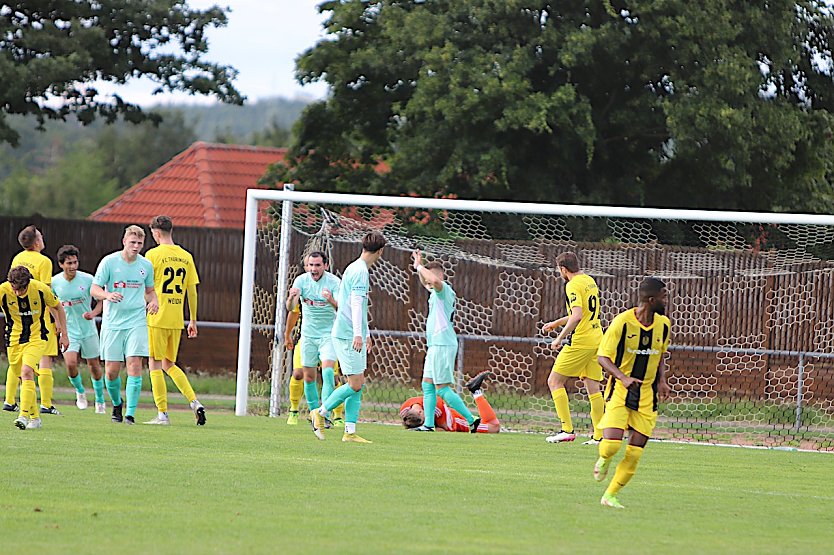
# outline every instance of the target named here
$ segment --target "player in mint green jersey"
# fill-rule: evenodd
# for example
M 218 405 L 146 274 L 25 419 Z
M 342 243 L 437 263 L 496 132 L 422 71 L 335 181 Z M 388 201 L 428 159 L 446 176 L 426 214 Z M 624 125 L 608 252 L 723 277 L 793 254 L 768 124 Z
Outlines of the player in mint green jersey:
M 363 239 L 361 256 L 345 269 L 337 297 L 338 308 L 331 335 L 333 344 L 342 374 L 346 377 L 347 383 L 334 390 L 324 401 L 320 409 L 311 411 L 314 432 L 319 439 L 323 439 L 324 420 L 332 410 L 341 404 L 345 403 L 345 429 L 342 442 L 371 443 L 356 434 L 356 424 L 361 406 L 362 389 L 365 381 L 364 373 L 367 366 L 367 345 L 369 334 L 368 320 L 369 268 L 381 258 L 386 242 L 384 236 L 378 232 L 370 232 Z
M 133 225 L 126 228 L 123 240 L 124 249 L 106 256 L 100 262 L 91 287 L 91 294 L 97 301 L 106 301 L 103 313 L 101 336 L 101 356 L 105 363 L 105 385 L 113 401 L 112 422 L 135 424 L 135 413 L 142 387 L 142 357 L 149 357 L 149 340 L 146 314 L 155 314 L 158 310 L 158 300 L 154 290 L 154 273 L 152 264 L 139 253 L 144 245 L 145 233 L 141 227 Z M 126 400 L 121 399 L 121 383 L 120 372 L 123 362 L 127 368 Z M 122 411 L 126 403 L 126 411 Z
M 63 271 L 52 277 L 51 287 L 54 293 L 63 306 L 66 313 L 69 346 L 64 353 L 64 357 L 70 381 L 76 390 L 76 405 L 81 410 L 87 409 L 88 403 L 85 389 L 78 368 L 79 358 L 85 359 L 90 369 L 95 396 L 95 413 L 100 414 L 105 413 L 104 384 L 99 356 L 100 350 L 98 332 L 94 318 L 100 314 L 104 304 L 100 302 L 91 310 L 91 288 L 94 276 L 79 270 L 79 249 L 73 245 L 64 245 L 57 252 L 58 263 Z
M 316 251 L 309 254 L 305 261 L 306 272 L 295 279 L 287 301 L 287 308 L 290 313 L 300 305 L 302 312 L 301 339 L 298 344 L 303 369 L 304 385 L 304 395 L 311 410 L 320 408 L 320 402 L 316 381 L 318 361 L 321 361 L 323 386 L 321 397 L 326 399 L 335 388 L 335 376 L 334 367 L 336 356 L 332 344 L 331 332 L 336 317 L 337 303 L 333 296 L 333 292 L 338 292 L 341 280 L 328 271 L 328 259 L 326 254 Z
M 441 264 L 437 262 L 430 262 L 423 266 L 421 253 L 418 249 L 412 255 L 414 268 L 417 272 L 421 283 L 429 292 L 429 311 L 426 323 L 427 347 L 422 384 L 425 419 L 424 424 L 411 430 L 418 431 L 434 431 L 435 424 L 434 419 L 438 396 L 444 400 L 446 404 L 464 417 L 474 434 L 481 420 L 474 417 L 461 398 L 451 386 L 454 382 L 455 360 L 458 348 L 458 341 L 452 322 L 457 298 L 454 290 L 445 280 L 445 275 Z

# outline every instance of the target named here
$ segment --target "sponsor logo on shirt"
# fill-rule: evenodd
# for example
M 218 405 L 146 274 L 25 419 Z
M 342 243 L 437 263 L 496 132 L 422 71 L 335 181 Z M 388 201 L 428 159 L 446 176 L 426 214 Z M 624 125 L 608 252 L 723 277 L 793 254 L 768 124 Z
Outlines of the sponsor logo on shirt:
M 630 354 L 641 355 L 659 355 L 660 351 L 656 349 L 652 348 L 640 349 L 634 349 L 628 348 L 627 350 Z
M 141 287 L 141 283 L 133 282 L 118 281 L 113 283 L 113 289 L 136 289 Z

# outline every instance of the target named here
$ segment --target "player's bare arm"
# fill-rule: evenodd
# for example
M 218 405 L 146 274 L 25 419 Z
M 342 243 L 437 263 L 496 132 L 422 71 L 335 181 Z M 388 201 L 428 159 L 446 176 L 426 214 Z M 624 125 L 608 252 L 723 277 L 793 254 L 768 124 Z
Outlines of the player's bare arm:
M 120 293 L 116 292 L 111 292 L 105 291 L 100 285 L 93 284 L 91 287 L 91 296 L 98 301 L 103 301 L 105 300 L 110 302 L 117 303 L 121 301 L 123 297 Z
M 542 333 L 549 333 L 555 329 L 559 327 L 564 326 L 567 322 L 570 316 L 565 316 L 551 322 L 545 323 L 542 327 Z
M 103 302 L 98 301 L 93 309 L 84 313 L 83 313 L 82 317 L 87 320 L 91 320 L 98 316 L 100 316 L 103 310 Z
M 293 339 L 292 332 L 296 325 L 299 318 L 300 313 L 295 311 L 290 311 L 288 315 L 286 327 L 284 336 L 285 342 L 285 348 L 288 350 L 292 350 L 294 347 L 294 343 Z
M 441 278 L 433 271 L 425 268 L 422 263 L 422 255 L 419 250 L 415 250 L 412 254 L 413 264 L 414 269 L 418 272 L 421 282 L 425 286 L 431 287 L 436 291 L 442 291 L 444 282 L 442 278 Z
M 158 299 L 155 291 L 153 286 L 145 287 L 145 295 L 146 309 L 148 314 L 156 314 L 159 309 Z
M 583 316 L 583 311 L 581 307 L 576 306 L 571 308 L 571 314 L 567 317 L 567 321 L 558 336 L 551 344 L 551 348 L 555 350 L 559 350 L 565 337 L 572 333 L 581 321 Z
M 664 355 L 659 364 L 657 369 L 658 381 L 658 386 L 657 391 L 659 399 L 664 400 L 668 398 L 671 394 L 671 388 L 668 384 L 666 377 L 668 368 L 666 358 L 669 355 Z
M 625 375 L 614 363 L 611 359 L 605 356 L 599 356 L 598 361 L 604 370 L 613 376 L 623 384 L 627 389 L 631 389 L 633 387 L 638 387 L 642 384 L 642 380 Z
M 186 291 L 187 295 L 190 319 L 187 328 L 187 338 L 196 338 L 198 334 L 197 323 L 197 308 L 198 304 L 197 289 L 197 285 L 192 283 L 188 286 Z
M 60 303 L 55 307 L 48 307 L 54 319 L 56 324 L 56 332 L 59 334 L 58 339 L 60 348 L 63 353 L 69 346 L 69 340 L 68 335 L 66 332 L 67 327 L 66 320 L 66 314 L 63 307 Z M 63 331 L 57 331 L 59 329 Z
M 286 304 L 287 310 L 291 311 L 295 309 L 298 305 L 300 299 L 301 291 L 298 287 L 291 287 L 288 294 L 288 298 Z

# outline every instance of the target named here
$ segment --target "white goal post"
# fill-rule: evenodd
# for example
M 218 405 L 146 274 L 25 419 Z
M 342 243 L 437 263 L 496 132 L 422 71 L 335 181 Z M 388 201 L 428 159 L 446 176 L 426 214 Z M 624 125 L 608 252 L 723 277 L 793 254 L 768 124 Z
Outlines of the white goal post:
M 804 425 L 802 414 L 811 392 L 828 400 L 829 391 L 819 391 L 823 378 L 809 385 L 806 365 L 813 359 L 817 368 L 830 368 L 834 333 L 813 341 L 761 341 L 755 339 L 794 322 L 815 339 L 815 325 L 796 304 L 779 305 L 780 294 L 810 294 L 821 304 L 828 302 L 802 281 L 829 279 L 834 271 L 834 217 L 822 215 L 640 208 L 482 201 L 293 191 L 291 184 L 280 190 L 251 189 L 247 191 L 237 372 L 236 415 L 247 415 L 249 407 L 253 331 L 270 340 L 269 416 L 278 416 L 283 406 L 282 388 L 291 367 L 284 345 L 285 301 L 292 271 L 296 273 L 300 252 L 298 235 L 323 241 L 352 242 L 355 254 L 333 266 L 343 267 L 358 255 L 357 232 L 375 227 L 369 211 L 391 211 L 382 230 L 393 249 L 408 251 L 416 245 L 438 246 L 436 256 L 456 265 L 456 257 L 498 271 L 538 298 L 537 286 L 547 285 L 548 295 L 554 293 L 551 252 L 570 249 L 586 253 L 591 274 L 618 284 L 634 284 L 633 276 L 650 273 L 675 280 L 680 298 L 678 320 L 685 322 L 682 342 L 674 347 L 689 353 L 706 353 L 719 374 L 706 376 L 700 369 L 679 380 L 680 389 L 694 404 L 685 411 L 711 411 L 722 406 L 714 381 L 739 369 L 791 374 L 789 387 L 775 380 L 762 386 L 762 395 L 753 401 L 756 425 L 779 427 L 763 415 L 761 404 L 777 395 L 789 396 L 797 430 Z M 745 288 L 733 302 L 762 293 L 769 303 L 761 309 L 765 330 L 734 329 L 723 315 L 720 324 L 689 314 L 739 287 Z M 548 339 L 536 333 L 496 333 L 490 329 L 460 330 L 468 347 L 477 343 L 528 342 L 535 354 L 519 355 L 509 348 L 491 346 L 489 362 L 508 368 L 521 364 L 531 368 L 530 357 L 547 356 L 539 345 Z M 421 237 L 420 220 L 406 229 L 397 214 L 405 210 L 435 215 L 446 237 Z M 331 220 L 352 231 L 346 236 L 321 237 L 321 232 L 300 229 L 298 209 L 305 220 Z M 488 227 L 489 214 L 518 219 L 518 228 L 530 231 L 515 237 L 497 238 Z M 376 329 L 379 338 L 401 338 L 405 346 L 415 343 L 420 326 L 409 324 L 408 329 Z M 684 241 L 670 250 L 660 232 L 670 225 L 675 228 L 669 236 L 691 234 L 699 239 Z M 588 222 L 610 232 L 610 238 L 585 238 L 580 232 Z M 485 308 L 496 322 L 505 310 L 515 319 L 511 299 L 496 307 Z M 758 245 L 738 231 L 751 230 L 780 240 Z M 631 291 L 611 291 L 615 298 L 608 310 L 627 306 Z M 409 277 L 395 264 L 385 279 L 408 283 Z M 461 275 L 453 286 L 465 300 L 467 291 Z M 536 275 L 516 282 L 517 273 L 535 267 Z M 828 416 L 833 402 L 825 400 L 815 408 Z M 532 394 L 539 371 L 530 370 L 529 390 Z M 715 281 L 712 287 L 692 287 L 693 280 Z M 520 329 L 532 329 L 539 312 L 535 312 Z M 389 354 L 385 364 L 396 365 L 399 348 Z M 268 266 L 257 266 L 265 252 L 274 258 Z M 404 388 L 415 373 L 402 370 Z M 688 291 L 711 291 L 703 300 Z M 814 318 L 831 317 L 817 306 Z M 457 364 L 462 370 L 466 354 L 462 351 Z M 395 295 L 408 295 L 399 283 Z M 768 357 L 750 365 L 750 357 Z M 683 408 L 679 419 L 689 418 Z M 789 364 L 779 357 L 793 357 Z M 713 321 L 718 313 L 710 307 Z M 775 386 L 779 394 L 767 393 Z M 358 223 L 345 225 L 353 217 Z M 786 275 L 795 276 L 783 284 Z M 419 313 L 410 318 L 419 322 Z

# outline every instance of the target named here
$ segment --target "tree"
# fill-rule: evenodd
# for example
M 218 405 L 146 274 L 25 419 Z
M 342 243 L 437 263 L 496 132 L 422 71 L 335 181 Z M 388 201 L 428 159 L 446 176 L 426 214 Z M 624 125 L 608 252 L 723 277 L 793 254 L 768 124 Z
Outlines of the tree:
M 54 165 L 41 174 L 33 174 L 22 167 L 0 182 L 0 199 L 2 203 L 2 212 L 7 215 L 27 216 L 37 213 L 47 217 L 68 218 L 85 218 L 116 196 L 118 192 L 115 179 L 107 175 L 108 167 L 104 160 L 91 149 L 91 145 L 85 142 L 77 145 L 69 151 Z
M 232 84 L 237 72 L 232 67 L 206 62 L 203 58 L 209 48 L 204 35 L 207 28 L 224 26 L 227 21 L 224 9 L 216 7 L 205 10 L 194 10 L 178 0 L 53 0 L 49 2 L 32 0 L 13 4 L 0 4 L 0 141 L 17 144 L 20 135 L 9 126 L 6 117 L 10 114 L 30 114 L 35 116 L 41 125 L 48 119 L 63 119 L 69 114 L 75 114 L 80 122 L 87 124 L 99 117 L 110 123 L 120 117 L 135 123 L 149 119 L 158 123 L 160 117 L 114 95 L 112 101 L 102 97 L 91 83 L 98 80 L 121 84 L 132 78 L 147 77 L 157 84 L 156 92 L 177 91 L 215 96 L 223 102 L 241 104 L 244 99 Z
M 95 152 L 90 154 L 100 157 L 104 161 L 107 178 L 115 178 L 118 189 L 125 189 L 134 185 L 140 180 L 158 169 L 197 140 L 193 125 L 187 121 L 181 112 L 174 110 L 156 110 L 150 115 L 158 115 L 163 120 L 158 125 L 147 121 L 134 126 L 110 126 L 102 130 L 95 138 Z
M 291 181 L 331 190 L 375 192 L 415 192 L 426 195 L 456 194 L 460 197 L 739 209 L 832 210 L 831 165 L 834 158 L 834 87 L 831 79 L 834 20 L 825 2 L 777 0 L 765 3 L 724 0 L 611 0 L 547 3 L 518 0 L 345 0 L 321 3 L 320 10 L 331 12 L 325 26 L 329 35 L 299 58 L 296 72 L 301 82 L 327 81 L 331 88 L 329 97 L 308 107 L 296 125 L 289 157 L 264 177 L 264 182 Z

